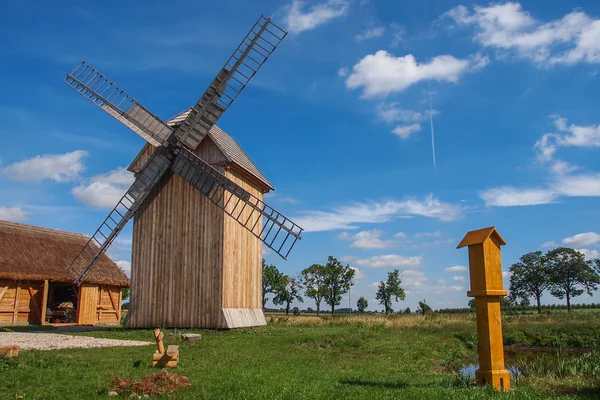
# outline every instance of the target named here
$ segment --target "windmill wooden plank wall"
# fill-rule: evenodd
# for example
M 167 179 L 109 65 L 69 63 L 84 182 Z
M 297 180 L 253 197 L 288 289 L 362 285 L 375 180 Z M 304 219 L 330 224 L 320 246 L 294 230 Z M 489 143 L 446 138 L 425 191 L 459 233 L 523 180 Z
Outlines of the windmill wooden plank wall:
M 134 219 L 132 259 L 131 301 L 128 316 L 128 327 L 176 327 L 231 328 L 266 324 L 262 310 L 261 294 L 262 270 L 262 242 L 237 222 L 225 214 L 205 196 L 178 176 L 170 172 L 164 176 L 139 209 Z M 268 189 L 265 185 L 259 186 L 256 179 L 238 168 L 231 168 L 231 163 L 209 135 L 201 143 L 195 153 L 229 178 L 260 199 Z M 138 173 L 154 149 L 147 145 L 129 168 Z M 255 229 L 259 231 L 262 226 L 259 222 Z M 233 202 L 226 207 L 234 208 Z

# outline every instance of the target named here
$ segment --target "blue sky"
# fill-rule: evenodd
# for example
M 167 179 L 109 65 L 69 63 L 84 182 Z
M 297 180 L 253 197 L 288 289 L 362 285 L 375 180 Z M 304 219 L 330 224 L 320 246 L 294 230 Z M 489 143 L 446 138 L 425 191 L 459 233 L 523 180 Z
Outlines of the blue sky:
M 424 297 L 434 308 L 466 306 L 467 250 L 454 248 L 468 230 L 494 225 L 509 243 L 502 249 L 505 270 L 524 253 L 564 244 L 597 258 L 600 246 L 598 198 L 600 194 L 600 117 L 597 112 L 600 62 L 600 4 L 591 1 L 502 3 L 361 1 L 353 0 L 224 2 L 175 1 L 149 6 L 144 1 L 58 4 L 23 1 L 0 5 L 0 82 L 3 88 L 0 98 L 0 218 L 43 226 L 91 234 L 132 180 L 124 170 L 143 145 L 143 140 L 67 87 L 61 79 L 84 58 L 165 120 L 192 105 L 260 14 L 270 15 L 291 33 L 218 124 L 235 138 L 277 189 L 266 200 L 307 229 L 287 261 L 267 252 L 266 259 L 291 275 L 332 255 L 358 269 L 358 278 L 350 296 L 353 305 L 361 294 L 376 308 L 374 285 L 395 267 L 401 270 L 408 297 L 396 309 L 415 306 Z M 130 258 L 131 226 L 127 227 L 109 254 L 125 268 Z M 600 301 L 599 295 L 576 298 L 577 302 Z M 434 127 L 436 168 L 433 163 L 431 119 Z

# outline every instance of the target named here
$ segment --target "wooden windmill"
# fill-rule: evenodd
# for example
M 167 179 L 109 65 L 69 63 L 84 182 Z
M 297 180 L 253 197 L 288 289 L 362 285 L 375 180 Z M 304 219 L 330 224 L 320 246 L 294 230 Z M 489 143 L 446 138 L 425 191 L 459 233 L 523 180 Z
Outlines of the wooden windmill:
M 129 327 L 185 327 L 230 328 L 266 324 L 261 307 L 261 251 L 263 243 L 285 259 L 300 236 L 303 229 L 261 200 L 264 192 L 274 189 L 234 141 L 214 124 L 231 104 L 288 33 L 262 15 L 194 106 L 184 113 L 165 123 L 99 72 L 84 62 L 65 78 L 65 82 L 143 138 L 148 142 L 129 168 L 137 174 L 135 181 L 67 269 L 81 290 L 85 290 L 84 276 L 113 241 L 130 218 L 134 217 Z

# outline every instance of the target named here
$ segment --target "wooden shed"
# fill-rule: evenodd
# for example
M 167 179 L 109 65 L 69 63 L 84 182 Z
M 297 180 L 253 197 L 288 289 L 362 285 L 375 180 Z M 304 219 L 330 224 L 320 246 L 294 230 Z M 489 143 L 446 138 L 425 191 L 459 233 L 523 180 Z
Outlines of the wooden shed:
M 265 325 L 266 321 L 262 310 L 262 242 L 193 187 L 178 176 L 168 172 L 140 207 L 134 216 L 130 307 L 128 313 L 128 327 L 230 328 Z M 203 159 L 260 200 L 273 187 L 234 140 L 217 126 L 213 127 L 194 152 Z M 136 174 L 141 171 L 154 148 L 147 144 L 128 169 Z M 171 126 L 176 126 L 187 116 L 187 111 L 167 122 Z M 235 206 L 231 201 L 228 209 Z M 261 230 L 260 223 L 255 230 Z
M 121 269 L 105 255 L 93 266 L 80 288 L 72 285 L 73 279 L 65 269 L 89 239 L 86 235 L 61 231 L 4 221 L 0 221 L 0 325 L 44 324 L 49 323 L 74 323 L 87 325 L 104 324 L 119 324 L 121 317 L 121 288 L 129 286 L 129 279 Z

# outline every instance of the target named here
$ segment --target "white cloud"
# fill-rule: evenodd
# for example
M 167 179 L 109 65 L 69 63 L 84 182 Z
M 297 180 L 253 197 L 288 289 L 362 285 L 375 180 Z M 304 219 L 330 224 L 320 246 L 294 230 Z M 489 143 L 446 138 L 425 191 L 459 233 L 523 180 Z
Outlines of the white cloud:
M 576 249 L 576 250 L 584 255 L 586 259 L 590 260 L 600 258 L 600 253 L 599 251 L 594 249 L 592 250 L 582 248 L 580 249 Z
M 394 22 L 390 24 L 390 25 L 392 32 L 392 38 L 391 47 L 398 47 L 404 40 L 405 30 L 404 26 L 401 25 L 397 23 Z
M 463 276 L 454 276 L 451 278 L 455 281 L 464 282 L 466 281 L 466 278 Z
M 475 27 L 474 40 L 478 42 L 483 46 L 495 48 L 502 52 L 514 53 L 519 57 L 531 60 L 539 66 L 547 66 L 555 64 L 600 63 L 600 20 L 591 18 L 586 14 L 580 11 L 574 11 L 558 19 L 545 23 L 538 21 L 522 8 L 521 4 L 512 2 L 501 4 L 491 4 L 486 7 L 474 6 L 472 11 L 462 5 L 454 8 L 445 14 L 455 21 L 457 25 Z
M 566 175 L 579 168 L 559 159 L 555 159 L 555 155 L 559 147 L 600 147 L 600 125 L 594 125 L 584 126 L 571 124 L 569 126 L 566 119 L 558 116 L 552 116 L 554 119 L 554 124 L 558 132 L 546 133 L 535 143 L 534 147 L 537 151 L 537 161 L 550 165 L 550 171 L 559 176 Z
M 350 267 L 351 269 L 355 271 L 354 279 L 356 280 L 360 280 L 365 278 L 367 276 L 363 271 L 358 268 L 354 267 Z
M 106 174 L 96 176 L 91 178 L 88 183 L 76 186 L 71 191 L 74 197 L 80 202 L 89 206 L 99 208 L 113 208 L 121 198 L 134 181 L 133 174 L 121 167 Z
M 407 288 L 411 288 L 413 289 L 422 287 L 429 279 L 425 275 L 422 271 L 410 270 L 402 271 L 400 275 L 403 287 Z
M 382 103 L 377 106 L 377 113 L 379 117 L 384 121 L 389 123 L 394 122 L 400 121 L 405 122 L 417 122 L 422 120 L 426 117 L 423 113 L 411 110 L 399 108 L 399 103 L 394 102 L 389 104 Z
M 557 247 L 558 245 L 559 244 L 553 241 L 545 241 L 541 246 L 542 248 L 546 248 Z
M 304 31 L 313 29 L 333 19 L 346 15 L 348 8 L 348 0 L 328 0 L 322 3 L 314 5 L 305 11 L 305 2 L 301 0 L 293 0 L 291 5 L 285 7 L 285 13 L 284 20 L 287 26 L 288 31 L 293 34 L 298 34 Z
M 399 136 L 404 140 L 408 139 L 412 134 L 417 132 L 421 130 L 421 125 L 417 123 L 413 123 L 415 124 L 401 126 L 401 125 L 396 126 L 391 132 Z
M 581 126 L 567 123 L 566 119 L 553 115 L 555 126 L 558 132 L 552 133 L 546 133 L 535 143 L 536 157 L 537 161 L 544 165 L 548 166 L 549 178 L 546 187 L 529 188 L 499 187 L 480 192 L 480 196 L 485 202 L 486 206 L 515 206 L 532 205 L 553 203 L 561 197 L 600 197 L 600 173 L 585 173 L 573 174 L 579 167 L 556 158 L 556 153 L 559 148 L 568 146 L 575 147 L 600 147 L 600 125 Z
M 433 232 L 424 232 L 418 233 L 414 235 L 415 238 L 430 237 L 441 237 L 442 235 L 441 231 L 435 231 Z
M 470 59 L 458 59 L 450 55 L 442 55 L 435 57 L 428 62 L 419 64 L 411 53 L 397 58 L 384 50 L 380 50 L 373 54 L 367 55 L 354 65 L 351 73 L 346 80 L 346 87 L 350 89 L 363 88 L 363 97 L 371 97 L 389 94 L 395 92 L 400 92 L 412 85 L 424 80 L 435 80 L 456 83 L 462 74 L 482 65 L 482 57 L 477 57 Z
M 600 234 L 593 232 L 587 232 L 581 233 L 563 239 L 561 243 L 565 245 L 578 247 L 589 246 L 600 242 Z
M 349 72 L 347 67 L 342 67 L 338 69 L 337 75 L 340 77 L 345 77 L 347 76 Z
M 508 271 L 503 271 L 502 273 L 502 277 L 505 278 L 509 278 L 512 274 L 512 272 Z
M 18 181 L 37 182 L 48 179 L 58 182 L 67 182 L 72 181 L 78 178 L 80 173 L 85 169 L 83 162 L 83 158 L 89 154 L 83 150 L 77 150 L 72 152 L 63 154 L 57 154 L 39 155 L 33 158 L 11 164 L 4 168 L 0 169 L 0 174 L 6 175 L 10 179 Z
M 0 206 L 0 220 L 3 220 L 13 222 L 22 222 L 26 220 L 31 213 L 25 211 L 21 208 L 17 207 L 4 207 Z
M 124 271 L 126 275 L 130 277 L 131 275 L 131 262 L 121 260 L 123 261 L 117 261 L 116 264 Z
M 293 219 L 308 232 L 313 231 L 324 231 L 342 229 L 355 229 L 357 223 L 380 223 L 389 221 L 394 218 L 410 216 L 420 216 L 447 221 L 454 221 L 461 217 L 462 209 L 458 206 L 440 201 L 431 194 L 421 200 L 414 198 L 409 198 L 403 201 L 394 201 L 359 203 L 354 203 L 350 205 L 337 207 L 329 211 L 306 211 Z
M 444 271 L 449 272 L 463 272 L 468 270 L 469 269 L 465 266 L 457 265 L 458 266 L 454 266 L 446 268 Z
M 383 234 L 383 232 L 379 230 L 376 229 L 368 231 L 362 231 L 350 236 L 346 231 L 338 235 L 338 238 L 346 240 L 352 240 L 351 247 L 362 249 L 366 249 L 389 248 L 397 246 L 397 242 L 390 240 L 382 240 L 381 237 Z
M 567 175 L 561 176 L 554 181 L 552 185 L 556 191 L 562 195 L 572 197 L 593 197 L 600 196 L 600 174 L 581 174 L 579 175 Z
M 393 268 L 408 267 L 412 268 L 422 266 L 422 258 L 418 256 L 413 256 L 409 257 L 393 254 L 388 255 L 380 255 L 365 259 L 349 256 L 342 258 L 342 261 L 350 263 L 354 266 L 373 268 Z
M 403 232 L 400 232 L 396 233 L 393 237 L 397 239 L 405 239 L 407 236 L 407 234 Z
M 484 201 L 486 206 L 499 206 L 501 207 L 514 206 L 535 205 L 552 203 L 558 196 L 555 191 L 544 188 L 529 188 L 521 189 L 508 186 L 490 189 L 479 193 L 480 198 Z
M 359 34 L 358 33 L 355 37 L 356 41 L 363 41 L 369 39 L 383 36 L 385 32 L 385 27 L 379 26 L 381 27 L 373 27 L 365 29 L 364 31 Z

